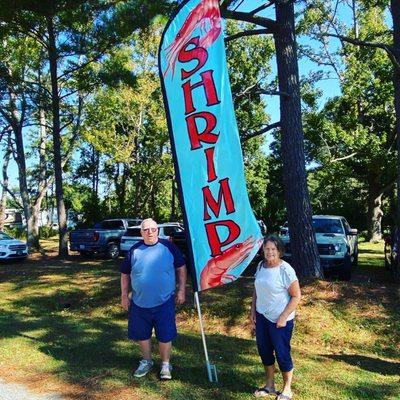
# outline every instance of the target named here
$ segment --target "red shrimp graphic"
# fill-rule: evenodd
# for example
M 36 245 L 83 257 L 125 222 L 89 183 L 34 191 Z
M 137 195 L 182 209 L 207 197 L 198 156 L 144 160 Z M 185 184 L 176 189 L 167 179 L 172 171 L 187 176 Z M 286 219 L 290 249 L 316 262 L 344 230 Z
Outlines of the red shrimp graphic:
M 220 12 L 218 0 L 202 0 L 189 14 L 176 36 L 174 40 L 166 49 L 167 67 L 164 73 L 164 77 L 171 70 L 174 75 L 175 66 L 177 61 L 178 55 L 181 50 L 191 38 L 190 37 L 196 28 L 200 27 L 203 36 L 200 38 L 199 47 L 208 48 L 216 41 L 221 32 L 221 25 Z
M 244 261 L 249 255 L 255 246 L 259 247 L 261 243 L 259 240 L 254 240 L 251 236 L 241 243 L 237 243 L 223 251 L 223 253 L 210 259 L 201 273 L 200 278 L 200 285 L 202 290 L 217 286 L 235 280 L 236 276 L 229 275 L 229 271 L 231 270 Z

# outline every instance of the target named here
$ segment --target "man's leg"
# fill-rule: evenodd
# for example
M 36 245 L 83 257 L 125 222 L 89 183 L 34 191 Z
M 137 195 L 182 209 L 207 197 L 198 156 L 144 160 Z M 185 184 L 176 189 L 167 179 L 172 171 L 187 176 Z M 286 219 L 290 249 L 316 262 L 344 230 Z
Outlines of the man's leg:
M 130 312 L 128 326 L 128 337 L 138 343 L 140 347 L 143 359 L 140 362 L 138 368 L 134 371 L 134 376 L 138 378 L 145 376 L 150 371 L 153 364 L 151 360 L 151 336 L 152 332 L 151 313 L 146 309 L 138 307 L 132 301 Z
M 142 358 L 145 360 L 150 361 L 151 359 L 151 339 L 146 339 L 148 340 L 139 340 L 138 342 L 140 346 L 142 354 Z
M 166 343 L 160 342 L 159 343 L 159 349 L 161 361 L 164 363 L 169 363 L 171 350 L 172 346 L 172 342 L 171 341 Z

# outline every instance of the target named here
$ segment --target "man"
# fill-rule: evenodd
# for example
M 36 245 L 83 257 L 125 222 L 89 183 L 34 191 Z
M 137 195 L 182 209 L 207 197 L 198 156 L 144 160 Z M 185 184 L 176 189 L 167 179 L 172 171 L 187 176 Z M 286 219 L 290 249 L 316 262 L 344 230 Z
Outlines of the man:
M 160 374 L 160 379 L 171 379 L 170 354 L 173 340 L 177 335 L 174 296 L 177 304 L 183 304 L 185 300 L 185 289 L 187 274 L 184 258 L 175 245 L 167 240 L 158 238 L 158 227 L 156 222 L 151 218 L 141 221 L 141 235 L 143 239 L 132 247 L 126 256 L 120 270 L 121 274 L 121 303 L 123 308 L 129 312 L 128 337 L 139 343 L 142 354 L 142 359 L 134 374 L 135 377 L 143 377 L 149 372 L 153 364 L 151 353 L 151 336 L 154 327 L 159 346 L 159 351 L 162 362 Z M 178 278 L 178 286 L 175 297 L 175 272 Z M 132 287 L 132 300 L 128 297 L 130 289 Z

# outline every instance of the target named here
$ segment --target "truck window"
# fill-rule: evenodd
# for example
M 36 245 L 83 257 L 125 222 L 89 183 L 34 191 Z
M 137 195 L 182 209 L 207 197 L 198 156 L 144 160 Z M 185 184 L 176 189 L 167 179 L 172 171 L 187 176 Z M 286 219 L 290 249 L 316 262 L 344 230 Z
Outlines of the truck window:
M 123 236 L 137 237 L 141 237 L 140 228 L 128 228 L 126 234 Z
M 313 219 L 313 225 L 316 233 L 338 234 L 344 234 L 344 231 L 343 226 L 340 220 L 341 219 L 315 219 L 317 218 Z
M 351 228 L 346 219 L 342 219 L 342 221 L 344 225 L 346 231 L 349 232 Z
M 117 230 L 125 229 L 124 225 L 122 220 L 106 220 L 102 222 L 102 229 Z
M 178 226 L 166 226 L 168 227 L 164 227 L 164 233 L 166 236 L 170 236 L 171 235 L 175 232 L 180 232 L 184 230 Z

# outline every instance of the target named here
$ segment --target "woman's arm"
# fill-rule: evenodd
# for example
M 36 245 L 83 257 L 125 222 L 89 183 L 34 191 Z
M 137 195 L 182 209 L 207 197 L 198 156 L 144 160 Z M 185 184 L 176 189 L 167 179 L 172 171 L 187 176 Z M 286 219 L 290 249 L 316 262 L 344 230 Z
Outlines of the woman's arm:
M 256 300 L 257 298 L 256 291 L 254 288 L 253 292 L 251 309 L 250 316 L 252 326 L 253 330 L 255 328 L 256 320 Z
M 291 298 L 289 302 L 282 313 L 278 319 L 277 323 L 277 327 L 279 328 L 281 327 L 285 327 L 287 322 L 287 319 L 292 312 L 296 309 L 301 299 L 301 292 L 299 282 L 300 281 L 296 280 L 289 286 L 288 291 Z

